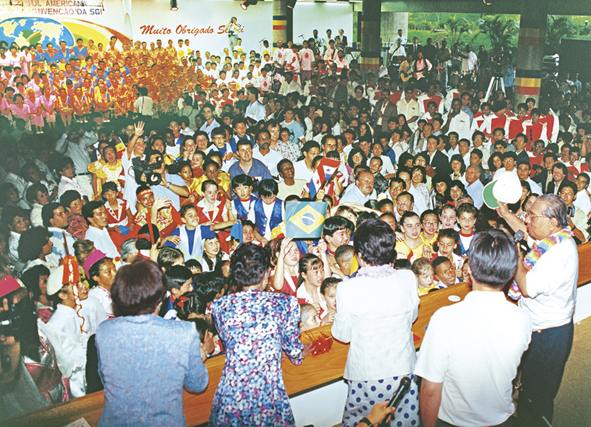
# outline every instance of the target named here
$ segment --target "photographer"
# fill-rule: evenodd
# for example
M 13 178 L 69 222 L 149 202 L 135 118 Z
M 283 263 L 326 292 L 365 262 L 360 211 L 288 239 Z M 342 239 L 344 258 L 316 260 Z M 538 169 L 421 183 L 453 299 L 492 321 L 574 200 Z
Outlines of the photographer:
M 34 305 L 31 301 L 25 288 L 21 287 L 18 281 L 4 272 L 4 265 L 0 265 L 0 318 L 5 322 L 10 319 L 9 325 L 3 324 L 0 330 L 0 422 L 63 401 L 65 392 L 62 375 L 58 367 L 55 351 L 48 338 L 47 329 L 41 320 L 37 321 Z
M 138 161 L 134 162 L 134 167 L 136 180 L 139 185 L 146 185 L 151 188 L 155 196 L 162 198 L 169 198 L 174 208 L 180 212 L 180 200 L 179 196 L 186 197 L 190 197 L 190 192 L 182 178 L 178 175 L 173 175 L 166 172 L 162 155 L 160 152 L 152 150 L 146 150 L 145 155 L 146 161 Z

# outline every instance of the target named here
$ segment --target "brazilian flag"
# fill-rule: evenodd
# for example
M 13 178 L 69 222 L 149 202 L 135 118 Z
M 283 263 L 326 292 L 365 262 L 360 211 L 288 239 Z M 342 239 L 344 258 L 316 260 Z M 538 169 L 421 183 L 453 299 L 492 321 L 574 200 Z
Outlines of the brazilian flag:
M 327 202 L 288 202 L 286 205 L 286 229 L 285 236 L 290 238 L 301 239 L 317 239 L 321 237 L 323 223 L 327 207 Z

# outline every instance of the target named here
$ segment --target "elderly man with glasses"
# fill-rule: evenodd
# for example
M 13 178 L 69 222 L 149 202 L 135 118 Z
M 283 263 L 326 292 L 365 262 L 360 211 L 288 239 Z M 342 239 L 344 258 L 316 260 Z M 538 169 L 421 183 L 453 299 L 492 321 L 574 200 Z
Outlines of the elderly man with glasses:
M 519 398 L 518 417 L 520 426 L 541 426 L 543 417 L 551 424 L 553 415 L 553 401 L 559 389 L 565 366 L 572 346 L 573 336 L 573 317 L 575 305 L 579 266 L 579 258 L 572 230 L 568 227 L 569 221 L 567 204 L 560 198 L 552 193 L 538 197 L 527 213 L 524 222 L 511 213 L 506 205 L 502 205 L 496 210 L 507 222 L 514 231 L 520 230 L 527 233 L 527 240 L 531 250 L 519 261 L 515 278 L 515 284 L 512 288 L 514 297 L 519 299 L 519 306 L 529 312 L 533 321 L 533 327 L 531 343 L 522 360 L 521 369 L 522 374 L 521 378 L 522 386 Z

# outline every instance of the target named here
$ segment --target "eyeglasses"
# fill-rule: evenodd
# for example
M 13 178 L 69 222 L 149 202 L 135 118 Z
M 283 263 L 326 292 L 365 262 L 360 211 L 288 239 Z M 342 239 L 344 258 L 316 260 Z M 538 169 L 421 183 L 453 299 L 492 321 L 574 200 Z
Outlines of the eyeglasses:
M 540 218 L 547 218 L 547 217 L 543 215 L 539 215 L 533 214 L 532 215 L 531 210 L 528 210 L 525 216 L 531 218 L 531 219 Z

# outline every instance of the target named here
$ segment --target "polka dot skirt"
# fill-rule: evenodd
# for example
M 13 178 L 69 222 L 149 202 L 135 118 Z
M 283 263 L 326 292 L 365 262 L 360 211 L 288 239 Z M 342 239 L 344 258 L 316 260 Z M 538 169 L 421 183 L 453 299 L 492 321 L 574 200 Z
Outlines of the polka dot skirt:
M 403 398 L 400 404 L 390 422 L 391 427 L 420 427 L 419 406 L 419 400 L 418 387 L 414 375 L 409 374 L 381 380 L 365 381 L 348 381 L 348 394 L 342 423 L 343 427 L 352 427 L 356 426 L 360 419 L 368 416 L 375 403 L 390 400 L 399 386 L 400 380 L 405 376 L 407 376 L 412 379 L 410 390 Z

